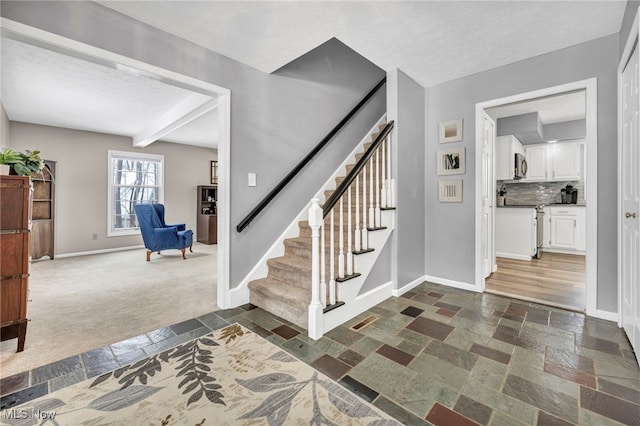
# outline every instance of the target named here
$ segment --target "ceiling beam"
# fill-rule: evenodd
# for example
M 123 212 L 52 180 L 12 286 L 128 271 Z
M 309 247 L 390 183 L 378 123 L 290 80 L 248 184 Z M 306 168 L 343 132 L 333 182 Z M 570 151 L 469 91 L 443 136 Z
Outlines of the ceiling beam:
M 217 98 L 209 98 L 203 103 L 202 94 L 189 94 L 185 99 L 168 110 L 133 137 L 133 146 L 137 148 L 143 148 L 158 140 L 182 126 L 210 111 L 214 109 L 218 106 Z

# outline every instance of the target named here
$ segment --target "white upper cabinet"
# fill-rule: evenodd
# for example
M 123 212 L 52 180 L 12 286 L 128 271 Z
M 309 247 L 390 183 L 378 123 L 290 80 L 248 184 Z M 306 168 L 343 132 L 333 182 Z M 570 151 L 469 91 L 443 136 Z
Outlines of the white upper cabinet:
M 549 179 L 549 169 L 548 165 L 549 163 L 548 156 L 549 152 L 547 143 L 543 145 L 532 145 L 525 148 L 528 170 L 526 177 L 526 181 L 544 181 Z
M 551 159 L 552 167 L 552 174 L 550 178 L 553 180 L 580 180 L 580 147 L 578 142 L 565 142 L 551 145 L 552 149 Z
M 506 136 L 500 136 L 496 138 L 495 155 L 495 180 L 514 180 L 515 162 L 515 154 L 517 153 L 525 155 L 525 151 L 520 141 L 514 135 L 510 135 Z
M 560 142 L 552 144 L 543 144 L 529 145 L 525 148 L 528 167 L 526 181 L 573 181 L 582 179 L 581 149 L 582 144 L 582 156 L 584 156 L 584 144 L 580 141 L 573 141 L 569 142 Z

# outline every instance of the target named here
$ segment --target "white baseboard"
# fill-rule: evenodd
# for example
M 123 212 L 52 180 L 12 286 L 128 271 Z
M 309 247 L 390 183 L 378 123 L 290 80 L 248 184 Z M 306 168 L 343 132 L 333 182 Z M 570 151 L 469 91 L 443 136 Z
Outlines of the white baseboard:
M 517 260 L 530 261 L 532 260 L 532 256 L 520 255 L 515 254 L 505 253 L 496 252 L 496 257 L 511 259 Z
M 461 289 L 476 292 L 480 292 L 478 288 L 475 285 L 467 283 L 436 277 L 429 275 L 425 275 L 424 278 L 427 281 L 447 286 Z
M 139 245 L 135 246 L 132 246 L 116 248 L 104 249 L 80 252 L 59 254 L 55 254 L 53 258 L 63 258 L 81 256 L 110 253 L 113 252 L 126 251 L 138 249 L 144 249 L 144 245 Z
M 607 311 L 600 310 L 596 310 L 594 315 L 593 316 L 597 318 L 614 322 L 618 323 L 619 319 L 619 317 L 618 313 Z
M 229 304 L 228 308 L 232 308 L 240 306 L 249 303 L 250 299 L 250 294 L 249 289 L 247 285 L 241 285 L 237 287 L 229 290 L 228 294 L 229 296 Z
M 563 254 L 582 255 L 586 255 L 586 251 L 571 250 L 567 249 L 549 248 L 543 248 L 542 251 L 545 252 L 558 253 Z
M 421 276 L 400 288 L 398 289 L 394 289 L 391 294 L 395 297 L 399 297 L 405 293 L 416 287 L 422 283 L 427 280 L 426 276 Z

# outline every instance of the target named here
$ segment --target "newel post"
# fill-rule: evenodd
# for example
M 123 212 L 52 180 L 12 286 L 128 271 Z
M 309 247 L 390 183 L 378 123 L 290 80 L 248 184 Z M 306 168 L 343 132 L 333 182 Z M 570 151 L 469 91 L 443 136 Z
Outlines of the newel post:
M 323 213 L 322 209 L 319 205 L 319 199 L 315 198 L 311 200 L 311 205 L 309 210 L 308 221 L 312 231 L 312 297 L 308 313 L 308 333 L 309 337 L 316 340 L 323 336 L 323 307 L 320 297 L 320 250 L 319 246 L 320 232 L 320 228 L 323 222 Z

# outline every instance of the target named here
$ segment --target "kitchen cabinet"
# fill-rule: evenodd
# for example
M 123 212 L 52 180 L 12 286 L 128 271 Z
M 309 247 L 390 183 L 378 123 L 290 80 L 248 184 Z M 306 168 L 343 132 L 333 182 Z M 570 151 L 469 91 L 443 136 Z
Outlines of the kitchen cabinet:
M 525 155 L 525 151 L 523 146 L 519 140 L 513 135 L 509 135 L 505 136 L 496 137 L 495 156 L 495 180 L 514 180 L 515 158 L 515 154 L 517 153 Z
M 586 208 L 581 206 L 573 206 L 554 206 L 545 208 L 543 235 L 543 249 L 549 249 L 549 251 L 572 253 L 575 252 L 584 252 L 586 248 Z
M 549 177 L 549 166 L 548 168 L 549 160 L 548 158 L 549 154 L 548 146 L 546 143 L 542 145 L 533 145 L 525 147 L 525 155 L 527 160 L 528 170 L 525 180 L 528 181 L 546 181 Z
M 551 144 L 551 153 L 550 157 L 551 161 L 551 170 L 552 172 L 550 178 L 555 181 L 568 180 L 580 180 L 580 147 L 578 142 L 564 142 L 560 143 Z
M 582 160 L 585 150 L 584 144 L 578 141 L 572 141 L 568 142 L 560 142 L 552 144 L 543 144 L 529 145 L 525 149 L 528 167 L 528 173 L 524 180 L 529 182 L 536 181 L 572 181 L 581 180 L 582 172 Z
M 496 209 L 495 226 L 495 244 L 496 256 L 506 258 L 521 260 L 530 260 L 535 254 L 537 249 L 536 244 L 537 229 L 536 220 L 536 209 L 531 207 L 526 208 L 516 207 L 502 207 Z

